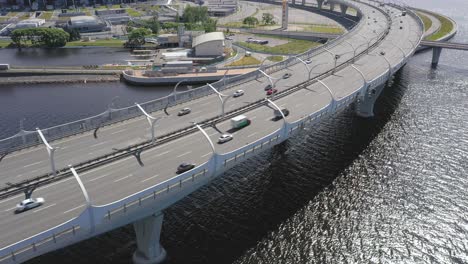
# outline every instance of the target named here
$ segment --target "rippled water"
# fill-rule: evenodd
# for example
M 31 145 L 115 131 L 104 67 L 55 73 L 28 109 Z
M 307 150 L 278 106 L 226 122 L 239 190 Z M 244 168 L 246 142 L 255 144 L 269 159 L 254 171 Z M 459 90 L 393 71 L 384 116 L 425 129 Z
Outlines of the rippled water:
M 363 119 L 356 117 L 351 110 L 325 122 L 321 126 L 308 129 L 281 145 L 230 171 L 220 178 L 165 211 L 162 238 L 162 243 L 168 252 L 168 263 L 426 263 L 468 263 L 468 185 L 467 174 L 468 134 L 468 69 L 466 52 L 444 50 L 438 70 L 429 69 L 431 53 L 424 53 L 416 56 L 396 75 L 392 86 L 385 89 L 377 105 L 375 118 Z M 30 263 L 129 263 L 135 246 L 132 227 L 128 226 L 39 258 Z M 455 40 L 465 41 L 468 37 L 463 9 L 451 9 L 449 2 L 460 3 L 459 0 L 445 1 L 452 13 L 447 13 L 459 22 L 460 32 Z M 424 6 L 427 1 L 413 0 L 414 4 Z

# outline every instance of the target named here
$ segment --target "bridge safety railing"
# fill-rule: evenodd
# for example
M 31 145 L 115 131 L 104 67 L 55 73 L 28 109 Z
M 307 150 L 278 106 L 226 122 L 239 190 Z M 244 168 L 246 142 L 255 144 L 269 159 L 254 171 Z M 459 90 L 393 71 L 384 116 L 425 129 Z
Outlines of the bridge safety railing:
M 137 107 L 132 105 L 132 106 L 121 108 L 110 107 L 102 113 L 91 117 L 60 125 L 55 126 L 41 130 L 48 141 L 52 141 L 93 130 L 103 126 L 109 125 L 129 119 L 142 116 L 141 112 Z M 149 113 L 162 110 L 167 106 L 172 106 L 210 95 L 214 93 L 207 85 L 193 89 L 177 93 L 177 101 L 174 100 L 174 96 L 167 96 L 139 104 Z M 36 131 L 24 131 L 24 130 L 13 136 L 0 140 L 0 155 L 40 144 L 41 141 Z M 218 81 L 212 84 L 216 88 L 220 90 L 226 90 L 263 77 L 258 71 L 252 72 Z M 262 67 L 263 72 L 270 74 L 290 66 L 298 63 L 295 59 L 291 58 L 286 60 L 269 66 Z M 298 55 L 300 58 L 308 58 L 317 54 L 323 52 L 323 48 L 330 48 L 338 44 L 335 40 Z M 336 39 L 338 41 L 347 36 L 363 24 L 359 22 L 349 33 L 341 36 Z M 358 10 L 358 14 L 362 14 L 361 10 L 353 4 L 349 3 L 350 7 Z
M 84 210 L 79 216 L 59 225 L 33 236 L 8 246 L 0 249 L 0 263 L 20 263 L 30 258 L 30 254 L 40 252 L 49 252 L 51 247 L 60 248 L 65 244 L 74 242 L 78 236 L 83 236 L 90 227 L 88 210 Z
M 300 120 L 286 125 L 286 134 L 284 134 L 284 129 L 280 129 L 265 137 L 235 151 L 226 154 L 214 156 L 207 162 L 196 168 L 164 182 L 146 189 L 136 194 L 127 197 L 119 201 L 103 206 L 94 206 L 92 209 L 98 224 L 105 220 L 111 220 L 118 215 L 126 213 L 145 204 L 155 204 L 151 202 L 158 198 L 162 198 L 164 194 L 182 190 L 184 187 L 191 186 L 199 179 L 211 177 L 243 160 L 252 156 L 260 151 L 267 149 L 283 141 L 293 133 L 299 130 L 308 124 L 313 124 L 328 115 L 333 113 L 338 110 L 347 106 L 355 100 L 363 86 L 344 98 L 336 102 L 332 110 L 329 105 L 307 116 L 302 117 Z M 14 262 L 21 261 L 21 255 L 37 251 L 60 242 L 65 242 L 69 239 L 75 239 L 77 235 L 90 228 L 88 211 L 84 211 L 80 216 L 65 223 L 34 236 L 4 248 L 0 249 L 0 262 L 10 259 Z M 369 84 L 374 85 L 385 83 L 389 76 L 388 70 L 370 81 Z M 393 71 L 402 66 L 409 55 L 395 65 L 391 71 Z M 155 105 L 146 107 L 150 108 L 159 106 Z M 127 112 L 132 113 L 131 108 Z

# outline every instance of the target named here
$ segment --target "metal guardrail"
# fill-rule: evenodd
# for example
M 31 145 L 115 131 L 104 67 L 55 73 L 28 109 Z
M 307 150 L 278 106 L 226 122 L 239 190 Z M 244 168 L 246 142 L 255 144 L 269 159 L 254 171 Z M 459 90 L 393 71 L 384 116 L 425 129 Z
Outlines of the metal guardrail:
M 147 149 L 177 138 L 184 136 L 195 131 L 193 127 L 187 127 L 161 136 L 156 145 L 152 145 L 150 141 L 145 141 L 91 160 L 72 165 L 79 171 L 88 170 L 99 166 L 131 155 L 134 151 Z M 114 115 L 113 109 L 110 109 L 104 113 L 91 118 L 85 119 L 85 123 L 80 123 L 80 129 L 86 129 L 83 132 L 102 126 L 112 124 L 118 121 L 125 121 L 130 118 L 142 116 L 140 110 L 135 106 L 124 108 L 117 111 L 127 110 L 126 116 Z M 62 179 L 71 175 L 67 168 L 60 168 L 57 172 L 57 176 L 53 176 L 53 173 L 42 175 L 32 180 L 28 180 L 0 189 L 0 199 L 18 193 L 27 186 L 33 184 L 41 185 Z M 196 99 L 190 96 L 182 96 L 178 94 L 179 101 L 170 101 L 170 97 L 155 100 L 141 104 L 145 111 L 150 112 L 155 111 L 151 109 L 163 109 L 167 104 L 172 105 Z M 224 119 L 218 116 L 199 123 L 207 127 L 210 123 L 223 121 L 235 115 L 248 111 L 254 107 L 259 107 L 260 100 L 240 108 L 227 113 Z M 297 63 L 293 57 L 286 60 L 266 67 L 263 70 L 270 73 L 283 69 Z M 258 72 L 253 72 L 243 75 L 228 79 L 231 84 L 236 83 L 243 83 L 257 78 Z M 331 47 L 339 44 L 334 42 L 324 46 L 315 48 L 297 56 L 302 58 L 309 57 L 324 52 L 323 47 Z M 25 138 L 33 136 L 39 143 L 40 141 L 36 131 L 24 131 L 17 136 Z M 280 98 L 292 92 L 304 84 L 299 84 L 299 86 L 290 88 L 279 93 L 275 98 Z M 212 85 L 221 91 L 230 88 L 230 86 L 223 86 L 223 82 L 218 81 Z M 198 97 L 206 96 L 212 93 L 212 90 L 208 87 L 210 91 L 198 89 Z M 55 136 L 46 129 L 42 132 L 49 140 Z M 102 121 L 102 117 L 117 121 L 106 123 Z M 388 31 L 377 39 L 376 44 L 382 40 Z M 337 70 L 343 67 L 351 60 L 337 66 Z M 318 76 L 321 78 L 328 76 L 331 71 Z M 363 24 L 361 23 L 349 32 L 351 33 Z M 58 126 L 50 129 L 60 129 L 65 126 Z M 76 125 L 77 121 L 68 124 Z M 186 91 L 185 95 L 193 91 Z M 248 77 L 244 79 L 239 79 L 244 76 Z M 375 44 L 369 48 L 374 48 Z M 93 123 L 96 119 L 98 121 Z M 343 38 L 342 35 L 339 39 Z
M 293 123 L 283 126 L 287 129 L 281 129 L 272 133 L 259 140 L 239 149 L 227 154 L 220 155 L 219 166 L 226 169 L 245 159 L 249 158 L 258 152 L 269 148 L 281 142 L 304 126 L 312 124 L 324 117 L 344 109 L 357 99 L 357 95 L 366 85 L 363 86 L 339 101 L 335 104 L 331 104 L 318 111 L 311 114 Z M 212 176 L 209 172 L 209 169 L 203 166 L 210 166 L 209 161 L 194 170 L 184 173 L 161 184 L 156 185 L 138 193 L 113 203 L 100 208 L 95 212 L 102 212 L 96 216 L 99 219 L 98 224 L 107 221 L 111 221 L 113 217 L 119 214 L 127 214 L 134 206 L 142 207 L 146 201 L 154 200 L 166 193 L 180 190 L 194 182 L 198 178 L 215 176 L 214 174 L 218 168 L 216 164 Z M 78 225 L 79 219 L 85 217 L 85 211 L 77 218 L 37 235 L 7 247 L 12 249 L 6 253 L 5 248 L 1 249 L 2 253 L 1 261 L 10 259 L 14 262 L 17 261 L 17 256 L 23 254 L 32 250 L 37 251 L 39 247 L 48 243 L 57 243 L 57 238 L 64 237 L 72 233 L 75 238 L 78 229 L 79 231 L 82 227 Z M 380 84 L 384 83 L 389 75 L 385 72 L 368 82 L 371 87 L 376 83 Z M 390 73 L 403 66 L 411 55 L 410 53 L 391 69 L 389 69 Z M 59 232 L 52 232 L 57 228 Z M 341 65 L 342 68 L 347 65 Z M 379 43 L 378 41 L 373 47 Z

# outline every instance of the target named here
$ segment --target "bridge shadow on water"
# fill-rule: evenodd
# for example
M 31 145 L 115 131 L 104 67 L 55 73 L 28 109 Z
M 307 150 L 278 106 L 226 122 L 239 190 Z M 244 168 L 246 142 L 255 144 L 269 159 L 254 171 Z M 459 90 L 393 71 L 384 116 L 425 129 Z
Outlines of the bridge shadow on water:
M 376 104 L 375 117 L 368 119 L 358 118 L 351 107 L 334 117 L 323 122 L 317 127 L 305 129 L 284 143 L 269 150 L 232 169 L 206 186 L 169 208 L 165 212 L 161 242 L 169 254 L 166 263 L 232 263 L 283 223 L 312 200 L 319 193 L 326 188 L 332 188 L 331 183 L 363 152 L 394 114 L 407 87 L 404 69 L 395 75 L 392 85 L 384 90 Z M 132 224 L 61 250 L 34 259 L 28 263 L 131 263 L 131 257 L 136 247 Z

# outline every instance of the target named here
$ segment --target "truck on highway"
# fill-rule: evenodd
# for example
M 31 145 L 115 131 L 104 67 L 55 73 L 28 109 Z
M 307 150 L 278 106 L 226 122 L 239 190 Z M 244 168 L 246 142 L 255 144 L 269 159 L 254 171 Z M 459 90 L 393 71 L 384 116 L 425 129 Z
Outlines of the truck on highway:
M 285 116 L 288 116 L 289 114 L 289 110 L 286 108 L 284 107 L 280 107 L 281 111 L 277 109 L 274 109 L 274 114 L 276 119 L 281 119 L 282 117 L 281 113 L 282 111 L 283 115 Z
M 231 118 L 231 122 L 232 128 L 237 129 L 239 129 L 247 126 L 250 125 L 251 121 L 245 116 L 244 115 L 240 115 L 233 118 Z

